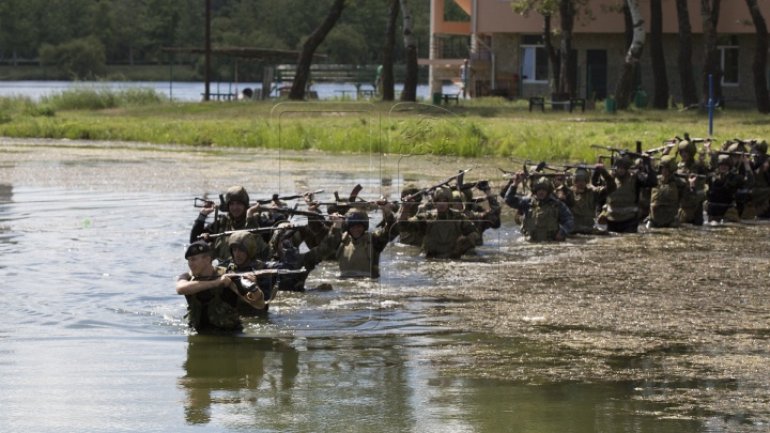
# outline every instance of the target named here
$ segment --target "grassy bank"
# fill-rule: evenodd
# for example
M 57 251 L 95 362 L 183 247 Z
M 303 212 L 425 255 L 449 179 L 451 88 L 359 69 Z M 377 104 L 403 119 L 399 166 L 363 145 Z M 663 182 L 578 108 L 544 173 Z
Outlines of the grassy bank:
M 294 103 L 285 101 L 184 103 L 171 102 L 149 90 L 116 92 L 93 90 L 76 90 L 33 102 L 24 98 L 0 99 L 0 136 L 134 141 L 214 147 L 226 146 L 295 149 L 314 149 L 334 152 L 423 153 L 468 156 L 495 156 L 557 161 L 593 161 L 600 152 L 590 146 L 596 144 L 633 149 L 637 139 L 647 148 L 659 146 L 663 140 L 688 132 L 693 136 L 707 136 L 709 120 L 704 112 L 638 110 L 608 114 L 599 109 L 572 113 L 562 112 L 530 113 L 524 101 L 510 102 L 495 98 L 465 101 L 459 106 L 439 107 L 426 104 L 335 102 Z M 751 111 L 719 111 L 715 118 L 715 139 L 765 137 L 767 117 Z

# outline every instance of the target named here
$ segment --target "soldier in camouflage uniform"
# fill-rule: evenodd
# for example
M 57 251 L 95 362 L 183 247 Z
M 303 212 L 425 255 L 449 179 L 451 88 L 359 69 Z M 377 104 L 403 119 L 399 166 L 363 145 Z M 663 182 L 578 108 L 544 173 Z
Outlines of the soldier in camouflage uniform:
M 685 176 L 690 184 L 690 188 L 685 191 L 685 195 L 680 199 L 679 222 L 685 224 L 702 225 L 704 221 L 703 215 L 704 211 L 704 204 L 706 196 L 706 180 L 709 170 L 704 160 L 706 154 L 700 154 L 700 157 L 696 159 L 697 150 L 694 142 L 684 140 L 677 143 L 677 150 L 681 160 L 678 165 L 677 172 L 680 175 Z
M 539 177 L 531 187 L 533 196 L 525 197 L 517 194 L 517 188 L 524 178 L 524 173 L 518 173 L 505 194 L 505 203 L 520 212 L 523 216 L 523 221 L 521 230 L 528 240 L 533 242 L 556 241 L 564 241 L 572 229 L 574 224 L 572 215 L 565 203 L 555 197 L 553 193 L 553 184 L 547 177 Z
M 233 186 L 227 190 L 222 208 L 218 209 L 211 203 L 202 209 L 192 228 L 190 236 L 190 243 L 194 242 L 200 238 L 207 241 L 212 240 L 209 235 L 222 233 L 237 230 L 257 228 L 263 225 L 260 220 L 258 215 L 247 217 L 247 211 L 249 207 L 249 195 L 242 186 Z M 227 261 L 230 257 L 230 251 L 227 241 L 227 236 L 217 236 L 213 241 L 214 257 L 220 261 Z M 257 259 L 266 260 L 269 255 L 269 249 L 263 239 L 257 239 Z M 205 223 L 208 216 L 216 210 L 218 215 L 214 221 L 207 225 Z
M 659 173 L 657 184 L 651 191 L 649 222 L 649 226 L 657 228 L 664 227 L 677 227 L 679 224 L 678 216 L 682 198 L 687 194 L 692 192 L 687 181 L 676 175 L 677 165 L 674 155 L 664 155 L 659 162 Z
M 654 187 L 657 183 L 657 178 L 652 172 L 650 158 L 643 158 L 641 169 L 635 172 L 631 171 L 632 162 L 628 157 L 622 156 L 615 159 L 613 181 L 605 185 L 599 185 L 596 173 L 591 181 L 608 197 L 599 218 L 599 223 L 606 223 L 609 232 L 624 233 L 634 233 L 638 231 L 639 218 L 641 214 L 639 206 L 640 189 Z
M 176 289 L 177 294 L 185 296 L 188 304 L 187 311 L 187 317 L 190 327 L 201 333 L 223 331 L 232 332 L 241 330 L 242 326 L 237 309 L 239 295 L 232 281 L 226 274 L 226 269 L 222 267 L 215 267 L 212 263 L 213 259 L 211 247 L 205 241 L 196 241 L 186 249 L 185 256 L 188 262 L 189 271 L 177 276 Z
M 452 192 L 448 187 L 440 187 L 435 189 L 432 196 L 434 208 L 420 212 L 409 218 L 406 214 L 400 214 L 394 229 L 401 231 L 405 229 L 418 231 L 422 237 L 422 250 L 428 258 L 459 258 L 475 246 L 478 233 L 474 224 L 461 212 L 451 208 Z
M 604 198 L 599 190 L 589 183 L 590 179 L 588 170 L 584 168 L 577 168 L 573 176 L 572 187 L 571 187 L 574 204 L 570 209 L 574 219 L 574 227 L 571 234 L 607 234 L 595 226 L 597 212 L 604 200 Z M 612 182 L 612 178 L 609 173 L 603 166 L 599 165 L 594 169 L 604 180 L 605 184 Z
M 345 222 L 345 232 L 342 236 L 336 253 L 336 257 L 339 267 L 341 278 L 359 278 L 363 277 L 374 278 L 380 278 L 380 255 L 390 240 L 391 227 L 396 222 L 392 211 L 391 204 L 385 203 L 380 206 L 382 210 L 384 224 L 373 231 L 369 232 L 369 217 L 364 210 L 351 209 L 346 215 Z

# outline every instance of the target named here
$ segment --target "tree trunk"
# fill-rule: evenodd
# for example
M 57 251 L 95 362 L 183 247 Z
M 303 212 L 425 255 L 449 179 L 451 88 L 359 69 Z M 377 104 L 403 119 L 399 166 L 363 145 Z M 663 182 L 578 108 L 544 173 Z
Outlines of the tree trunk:
M 698 103 L 698 97 L 696 88 L 692 63 L 692 33 L 688 5 L 688 0 L 676 0 L 678 24 L 679 32 L 678 31 L 679 45 L 678 64 L 680 83 L 682 94 L 682 102 L 684 107 L 688 107 Z
M 310 73 L 310 69 L 315 51 L 332 29 L 341 15 L 347 0 L 335 0 L 329 12 L 324 20 L 318 28 L 305 40 L 299 58 L 295 75 L 289 95 L 289 99 L 294 100 L 303 100 L 305 97 L 306 88 Z
M 560 79 L 559 89 L 559 93 L 567 94 L 571 96 L 575 96 L 575 85 L 574 78 L 576 75 L 572 63 L 570 59 L 572 55 L 572 36 L 574 24 L 575 9 L 573 0 L 560 0 L 559 7 L 561 29 L 560 58 L 560 71 L 559 75 Z
M 544 14 L 544 23 L 543 34 L 544 48 L 548 56 L 550 69 L 553 75 L 553 81 L 551 87 L 552 92 L 559 93 L 562 91 L 559 87 L 560 83 L 559 74 L 559 58 L 558 51 L 554 48 L 552 40 L 552 29 L 551 22 L 553 17 L 549 14 Z
M 393 58 L 395 43 L 396 23 L 400 9 L 400 5 L 399 0 L 390 0 L 389 13 L 386 31 L 385 45 L 383 51 L 383 64 L 382 73 L 380 77 L 382 90 L 382 101 L 391 101 L 395 100 L 394 85 Z
M 633 25 L 633 38 L 628 50 L 617 86 L 615 95 L 618 109 L 624 109 L 628 108 L 634 90 L 634 84 L 636 71 L 644 46 L 645 40 L 644 21 L 639 9 L 638 0 L 626 0 Z
M 650 45 L 654 84 L 653 108 L 660 109 L 668 109 L 669 89 L 667 81 L 667 74 L 662 36 L 662 28 L 663 22 L 661 0 L 651 0 L 650 4 L 651 10 L 651 20 Z
M 752 66 L 757 109 L 761 113 L 770 113 L 770 99 L 765 74 L 768 53 L 768 33 L 767 26 L 756 0 L 745 0 L 748 7 L 756 30 L 755 53 Z
M 701 16 L 703 25 L 704 47 L 704 54 L 705 54 L 702 80 L 703 86 L 704 102 L 708 102 L 709 96 L 709 75 L 713 76 L 713 103 L 723 105 L 721 83 L 722 73 L 721 69 L 719 52 L 717 48 L 717 28 L 719 13 L 720 0 L 701 0 Z
M 403 20 L 403 37 L 406 56 L 406 72 L 403 89 L 400 100 L 415 102 L 416 98 L 417 83 L 418 79 L 417 50 L 416 41 L 413 34 L 413 24 L 411 11 L 409 8 L 407 0 L 400 0 L 400 4 Z

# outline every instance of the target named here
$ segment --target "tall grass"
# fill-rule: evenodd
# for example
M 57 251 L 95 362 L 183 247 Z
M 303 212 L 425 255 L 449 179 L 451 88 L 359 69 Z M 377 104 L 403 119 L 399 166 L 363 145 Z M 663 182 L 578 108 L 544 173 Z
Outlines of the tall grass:
M 116 91 L 110 89 L 90 88 L 84 88 L 80 89 L 74 89 L 65 91 L 41 98 L 41 103 L 50 105 L 56 110 L 100 110 L 121 107 L 141 106 L 158 104 L 167 100 L 164 96 L 151 89 L 128 89 Z
M 244 102 L 174 103 L 150 90 L 132 90 L 78 89 L 46 98 L 36 103 L 24 98 L 0 98 L 0 134 L 8 136 L 134 141 L 209 146 L 259 147 L 301 150 L 314 149 L 335 152 L 454 155 L 467 157 L 482 156 L 516 157 L 524 159 L 558 161 L 592 161 L 603 152 L 590 146 L 594 144 L 633 149 L 636 141 L 641 141 L 644 148 L 658 147 L 665 139 L 688 132 L 693 136 L 707 136 L 707 116 L 700 112 L 656 111 L 639 110 L 607 114 L 599 110 L 582 113 L 548 112 L 530 114 L 524 101 L 510 102 L 499 98 L 465 101 L 458 107 L 439 107 L 426 104 L 335 102 L 294 103 Z M 715 120 L 715 139 L 765 137 L 767 116 L 750 111 L 720 111 Z

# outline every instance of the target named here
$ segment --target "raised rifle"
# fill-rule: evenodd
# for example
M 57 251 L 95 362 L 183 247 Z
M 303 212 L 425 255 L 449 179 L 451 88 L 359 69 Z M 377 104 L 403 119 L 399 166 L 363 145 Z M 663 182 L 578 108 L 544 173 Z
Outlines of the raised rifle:
M 270 199 L 262 199 L 256 200 L 256 204 L 262 205 L 272 203 L 276 203 L 282 201 L 286 201 L 293 200 L 305 197 L 306 194 L 296 194 L 284 196 L 279 196 L 278 194 L 274 194 Z M 322 189 L 308 193 L 312 195 L 322 193 L 325 191 Z
M 209 239 L 216 239 L 220 237 L 229 236 L 233 234 L 245 232 L 257 234 L 271 232 L 277 230 L 297 228 L 303 227 L 306 225 L 286 224 L 279 226 L 263 227 L 242 229 L 236 230 L 232 230 L 219 233 L 212 234 L 208 234 Z M 202 239 L 205 235 L 201 235 L 197 238 Z
M 614 154 L 616 153 L 622 156 L 628 156 L 638 158 L 648 159 L 652 159 L 651 155 L 646 154 L 639 149 L 635 152 L 627 149 L 617 148 L 614 147 L 595 144 L 592 144 L 591 147 L 599 149 L 609 150 Z M 637 142 L 638 147 L 642 143 Z
M 403 201 L 414 201 L 422 197 L 423 195 L 428 194 L 438 188 L 446 185 L 459 178 L 472 169 L 473 168 L 469 168 L 465 170 L 461 170 L 456 174 L 445 179 L 438 183 L 426 188 L 421 189 L 415 193 L 410 195 L 403 198 Z

